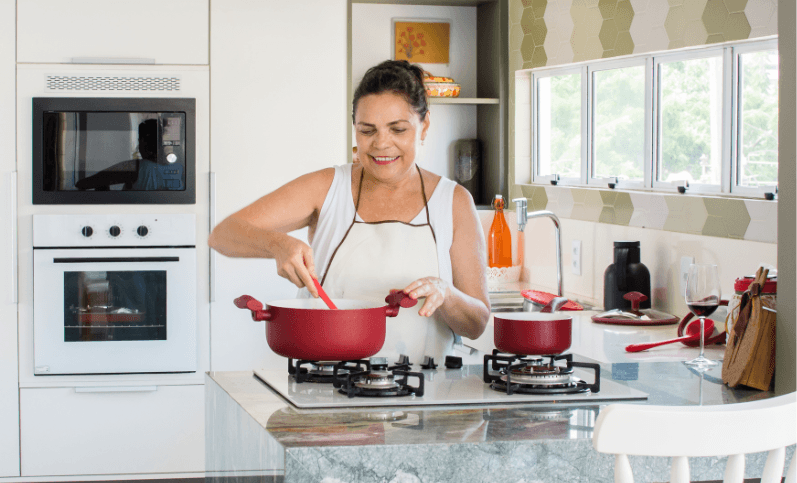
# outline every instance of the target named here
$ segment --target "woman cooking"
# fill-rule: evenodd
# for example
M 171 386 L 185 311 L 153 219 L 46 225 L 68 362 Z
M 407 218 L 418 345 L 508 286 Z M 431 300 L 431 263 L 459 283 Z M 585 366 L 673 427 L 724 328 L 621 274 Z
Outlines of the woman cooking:
M 301 176 L 228 217 L 212 231 L 208 244 L 223 255 L 234 257 L 259 257 L 276 259 L 279 274 L 301 288 L 304 295 L 318 296 L 312 278 L 318 279 L 330 297 L 382 302 L 391 289 L 399 289 L 420 302 L 414 308 L 401 310 L 397 318 L 388 322 L 384 347 L 377 355 L 392 358 L 404 354 L 415 364 L 428 355 L 438 361 L 451 354 L 460 335 L 474 340 L 483 333 L 490 313 L 486 284 L 486 250 L 482 228 L 471 196 L 461 185 L 420 168 L 417 164 L 430 123 L 422 69 L 405 61 L 386 61 L 368 70 L 353 95 L 353 115 L 359 162 L 326 169 Z M 310 246 L 287 233 L 308 226 Z

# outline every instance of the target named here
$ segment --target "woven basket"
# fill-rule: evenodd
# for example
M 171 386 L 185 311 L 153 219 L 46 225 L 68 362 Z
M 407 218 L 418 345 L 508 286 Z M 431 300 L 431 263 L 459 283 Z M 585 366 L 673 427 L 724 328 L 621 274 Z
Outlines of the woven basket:
M 521 275 L 521 264 L 516 266 L 508 267 L 487 267 L 487 279 L 489 283 L 505 283 L 518 282 Z

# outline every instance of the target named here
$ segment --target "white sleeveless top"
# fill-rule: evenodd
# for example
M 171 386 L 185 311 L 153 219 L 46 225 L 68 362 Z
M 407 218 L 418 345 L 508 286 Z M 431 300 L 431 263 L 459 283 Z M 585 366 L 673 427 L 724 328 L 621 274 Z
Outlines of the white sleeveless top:
M 333 182 L 327 194 L 319 216 L 315 233 L 310 246 L 313 250 L 316 273 L 321 278 L 326 271 L 333 252 L 341 242 L 355 215 L 355 207 L 351 189 L 351 175 L 354 164 L 336 165 Z M 428 201 L 429 216 L 436 240 L 439 275 L 441 279 L 453 284 L 450 250 L 453 239 L 453 198 L 456 182 L 442 177 Z M 426 210 L 422 208 L 410 224 L 426 224 Z M 310 297 L 307 288 L 300 289 L 299 297 Z M 357 221 L 364 221 L 357 215 Z

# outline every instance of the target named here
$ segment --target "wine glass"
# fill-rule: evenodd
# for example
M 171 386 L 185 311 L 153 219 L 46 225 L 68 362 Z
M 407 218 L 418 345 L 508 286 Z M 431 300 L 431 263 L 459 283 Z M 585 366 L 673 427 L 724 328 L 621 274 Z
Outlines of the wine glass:
M 705 318 L 717 310 L 720 303 L 720 284 L 716 264 L 691 264 L 687 275 L 685 297 L 686 303 L 692 313 L 700 319 L 700 353 L 696 358 L 685 363 L 698 369 L 707 369 L 711 366 L 717 365 L 717 361 L 711 361 L 704 356 L 704 334 Z

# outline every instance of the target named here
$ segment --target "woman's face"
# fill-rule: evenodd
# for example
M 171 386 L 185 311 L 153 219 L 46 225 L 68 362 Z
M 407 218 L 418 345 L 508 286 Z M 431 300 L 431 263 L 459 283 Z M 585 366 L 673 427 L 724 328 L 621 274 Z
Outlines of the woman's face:
M 413 166 L 421 140 L 425 139 L 429 124 L 429 113 L 423 121 L 401 95 L 389 92 L 364 96 L 359 100 L 355 114 L 355 126 L 359 161 L 369 173 L 381 181 L 396 181 L 404 177 Z

